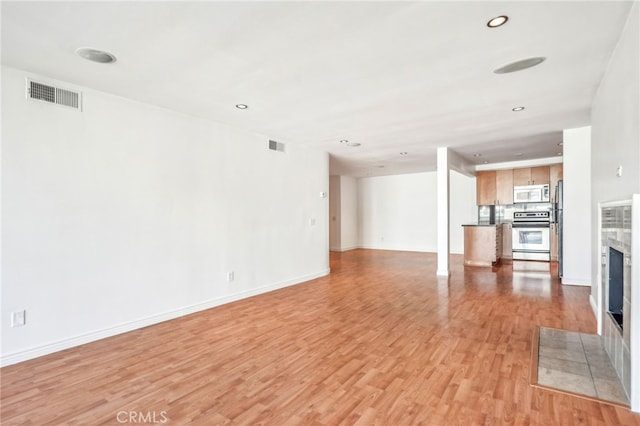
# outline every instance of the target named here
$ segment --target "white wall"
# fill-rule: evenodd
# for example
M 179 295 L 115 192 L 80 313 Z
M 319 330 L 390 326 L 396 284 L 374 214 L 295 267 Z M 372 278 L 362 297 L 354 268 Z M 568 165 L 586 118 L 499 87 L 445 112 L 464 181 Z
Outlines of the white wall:
M 591 190 L 591 206 L 592 219 L 590 228 L 594 237 L 598 231 L 597 210 L 600 202 L 631 199 L 632 194 L 640 194 L 640 4 L 635 2 L 593 101 L 591 115 L 592 135 Z M 637 306 L 633 305 L 631 319 L 631 373 L 631 409 L 636 412 L 640 412 L 640 364 L 637 359 L 640 348 L 640 327 Z M 598 296 L 599 291 L 598 264 L 600 258 L 599 247 L 595 243 L 591 245 L 592 272 L 592 304 L 604 299 Z M 640 245 L 640 233 L 636 229 L 632 243 L 632 250 L 636 259 Z M 632 259 L 632 286 L 640 281 L 637 262 Z M 616 170 L 622 165 L 622 176 L 617 176 Z M 596 305 L 596 312 L 600 312 L 602 307 Z
M 591 248 L 592 244 L 591 225 L 591 177 L 590 173 L 591 155 L 591 127 L 586 127 L 569 129 L 563 131 L 563 154 L 564 159 L 563 170 L 564 191 L 563 198 L 563 284 L 586 285 L 591 285 Z
M 477 223 L 478 213 L 476 202 L 476 178 L 467 176 L 453 170 L 450 173 L 450 253 L 464 254 L 464 232 L 462 224 Z
M 340 182 L 341 194 L 340 201 L 341 223 L 340 229 L 341 235 L 341 243 L 340 247 L 342 251 L 353 249 L 358 247 L 358 225 L 357 194 L 357 179 L 347 176 L 340 176 Z
M 358 217 L 360 246 L 366 248 L 435 252 L 437 248 L 436 221 L 436 172 L 364 178 L 358 180 Z M 463 234 L 461 224 L 467 222 L 476 222 L 477 212 L 475 204 L 475 178 L 470 178 L 456 172 L 451 172 L 451 214 L 450 218 L 451 234 L 450 248 L 452 253 L 463 253 Z
M 267 150 L 268 137 L 250 133 L 84 88 L 84 112 L 25 99 L 25 72 L 3 67 L 2 82 L 2 342 L 2 361 L 5 365 L 233 300 L 328 274 L 328 199 L 318 195 L 328 189 L 328 154 L 288 144 L 284 153 Z M 10 328 L 10 312 L 26 308 L 27 326 Z M 235 271 L 235 280 L 227 283 L 227 271 Z
M 636 2 L 632 8 L 627 24 L 618 43 L 593 101 L 591 114 L 592 130 L 591 194 L 592 198 L 591 210 L 593 219 L 591 229 L 595 236 L 597 232 L 597 203 L 631 198 L 632 193 L 640 193 L 640 73 L 639 68 L 640 34 L 639 27 L 640 5 Z M 594 246 L 591 253 L 594 264 L 592 271 L 593 280 L 592 295 L 596 294 L 598 249 Z M 622 176 L 618 177 L 616 173 L 618 166 L 622 166 Z

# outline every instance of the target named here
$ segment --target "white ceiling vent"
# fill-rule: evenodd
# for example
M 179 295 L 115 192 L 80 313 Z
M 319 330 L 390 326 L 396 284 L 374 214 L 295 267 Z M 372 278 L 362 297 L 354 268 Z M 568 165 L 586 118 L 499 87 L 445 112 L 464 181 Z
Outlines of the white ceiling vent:
M 29 99 L 42 101 L 65 106 L 78 110 L 81 110 L 81 92 L 78 92 L 65 89 L 27 79 L 27 98 Z
M 278 141 L 269 140 L 269 149 L 272 150 L 282 152 L 286 151 L 285 150 L 285 145 L 284 143 L 276 142 Z

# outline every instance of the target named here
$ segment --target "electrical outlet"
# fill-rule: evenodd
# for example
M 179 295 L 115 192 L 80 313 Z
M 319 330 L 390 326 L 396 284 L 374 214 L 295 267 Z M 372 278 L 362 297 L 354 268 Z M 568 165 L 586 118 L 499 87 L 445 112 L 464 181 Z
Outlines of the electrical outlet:
M 15 311 L 11 313 L 11 327 L 15 327 L 24 326 L 26 323 L 26 312 L 25 310 L 21 310 L 19 311 Z
M 234 281 L 234 271 L 231 271 L 227 272 L 227 281 L 229 282 Z

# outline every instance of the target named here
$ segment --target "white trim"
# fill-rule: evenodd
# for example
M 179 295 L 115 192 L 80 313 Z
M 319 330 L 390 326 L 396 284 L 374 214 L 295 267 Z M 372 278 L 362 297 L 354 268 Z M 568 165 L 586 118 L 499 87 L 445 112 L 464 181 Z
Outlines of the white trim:
M 597 333 L 598 335 L 602 335 L 601 325 L 600 323 L 598 311 L 598 306 L 593 296 L 593 294 L 592 293 L 589 297 L 589 302 L 593 312 L 598 322 L 598 326 Z
M 299 284 L 328 275 L 331 271 L 328 268 L 319 272 L 299 277 L 289 280 L 264 286 L 232 295 L 209 300 L 204 302 L 130 322 L 46 344 L 4 355 L 0 359 L 0 367 L 3 367 L 78 346 L 138 329 L 170 320 L 232 302 L 287 287 Z
M 562 277 L 561 281 L 563 285 L 583 286 L 587 286 L 591 287 L 591 282 L 590 280 L 580 279 L 576 279 L 569 277 Z
M 433 249 L 410 248 L 404 247 L 385 247 L 377 246 L 363 245 L 354 248 L 368 249 L 371 250 L 380 250 L 397 251 L 410 252 L 431 253 L 437 253 L 437 251 Z
M 640 194 L 634 194 L 632 197 L 632 204 L 631 269 L 631 298 L 630 302 L 632 307 L 630 315 L 630 355 L 630 370 L 631 374 L 630 395 L 630 407 L 633 412 L 640 413 L 640 308 L 640 265 Z
M 353 246 L 342 247 L 334 251 L 336 251 L 343 252 L 352 250 L 360 248 L 361 247 L 357 245 L 353 245 Z
M 597 334 L 602 335 L 604 330 L 603 327 L 603 316 L 602 307 L 603 306 L 602 265 L 602 203 L 599 202 L 597 206 L 597 231 L 596 240 L 597 246 L 596 268 L 597 274 L 595 278 L 596 280 L 596 301 L 595 299 L 596 306 Z M 593 288 L 590 297 L 590 301 L 593 296 Z

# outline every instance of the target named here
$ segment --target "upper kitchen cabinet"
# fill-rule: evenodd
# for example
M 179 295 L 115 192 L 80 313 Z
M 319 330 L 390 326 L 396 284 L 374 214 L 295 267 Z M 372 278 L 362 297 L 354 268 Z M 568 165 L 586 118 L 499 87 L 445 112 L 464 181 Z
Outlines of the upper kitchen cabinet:
M 496 193 L 497 200 L 496 204 L 504 205 L 513 204 L 513 199 L 514 193 L 513 188 L 514 184 L 513 175 L 513 170 L 510 169 L 506 170 L 500 170 L 496 171 Z
M 550 166 L 540 166 L 538 167 L 525 168 L 513 169 L 513 185 L 516 186 L 537 185 L 550 184 Z
M 555 164 L 550 166 L 550 202 L 554 203 L 556 202 L 555 195 L 555 191 L 558 181 L 563 179 L 563 164 Z
M 496 176 L 496 171 L 481 171 L 476 174 L 477 205 L 494 205 L 497 197 Z
M 504 205 L 513 203 L 513 177 L 512 170 L 500 170 L 496 171 L 484 171 L 478 172 L 476 176 L 477 190 L 477 205 Z

